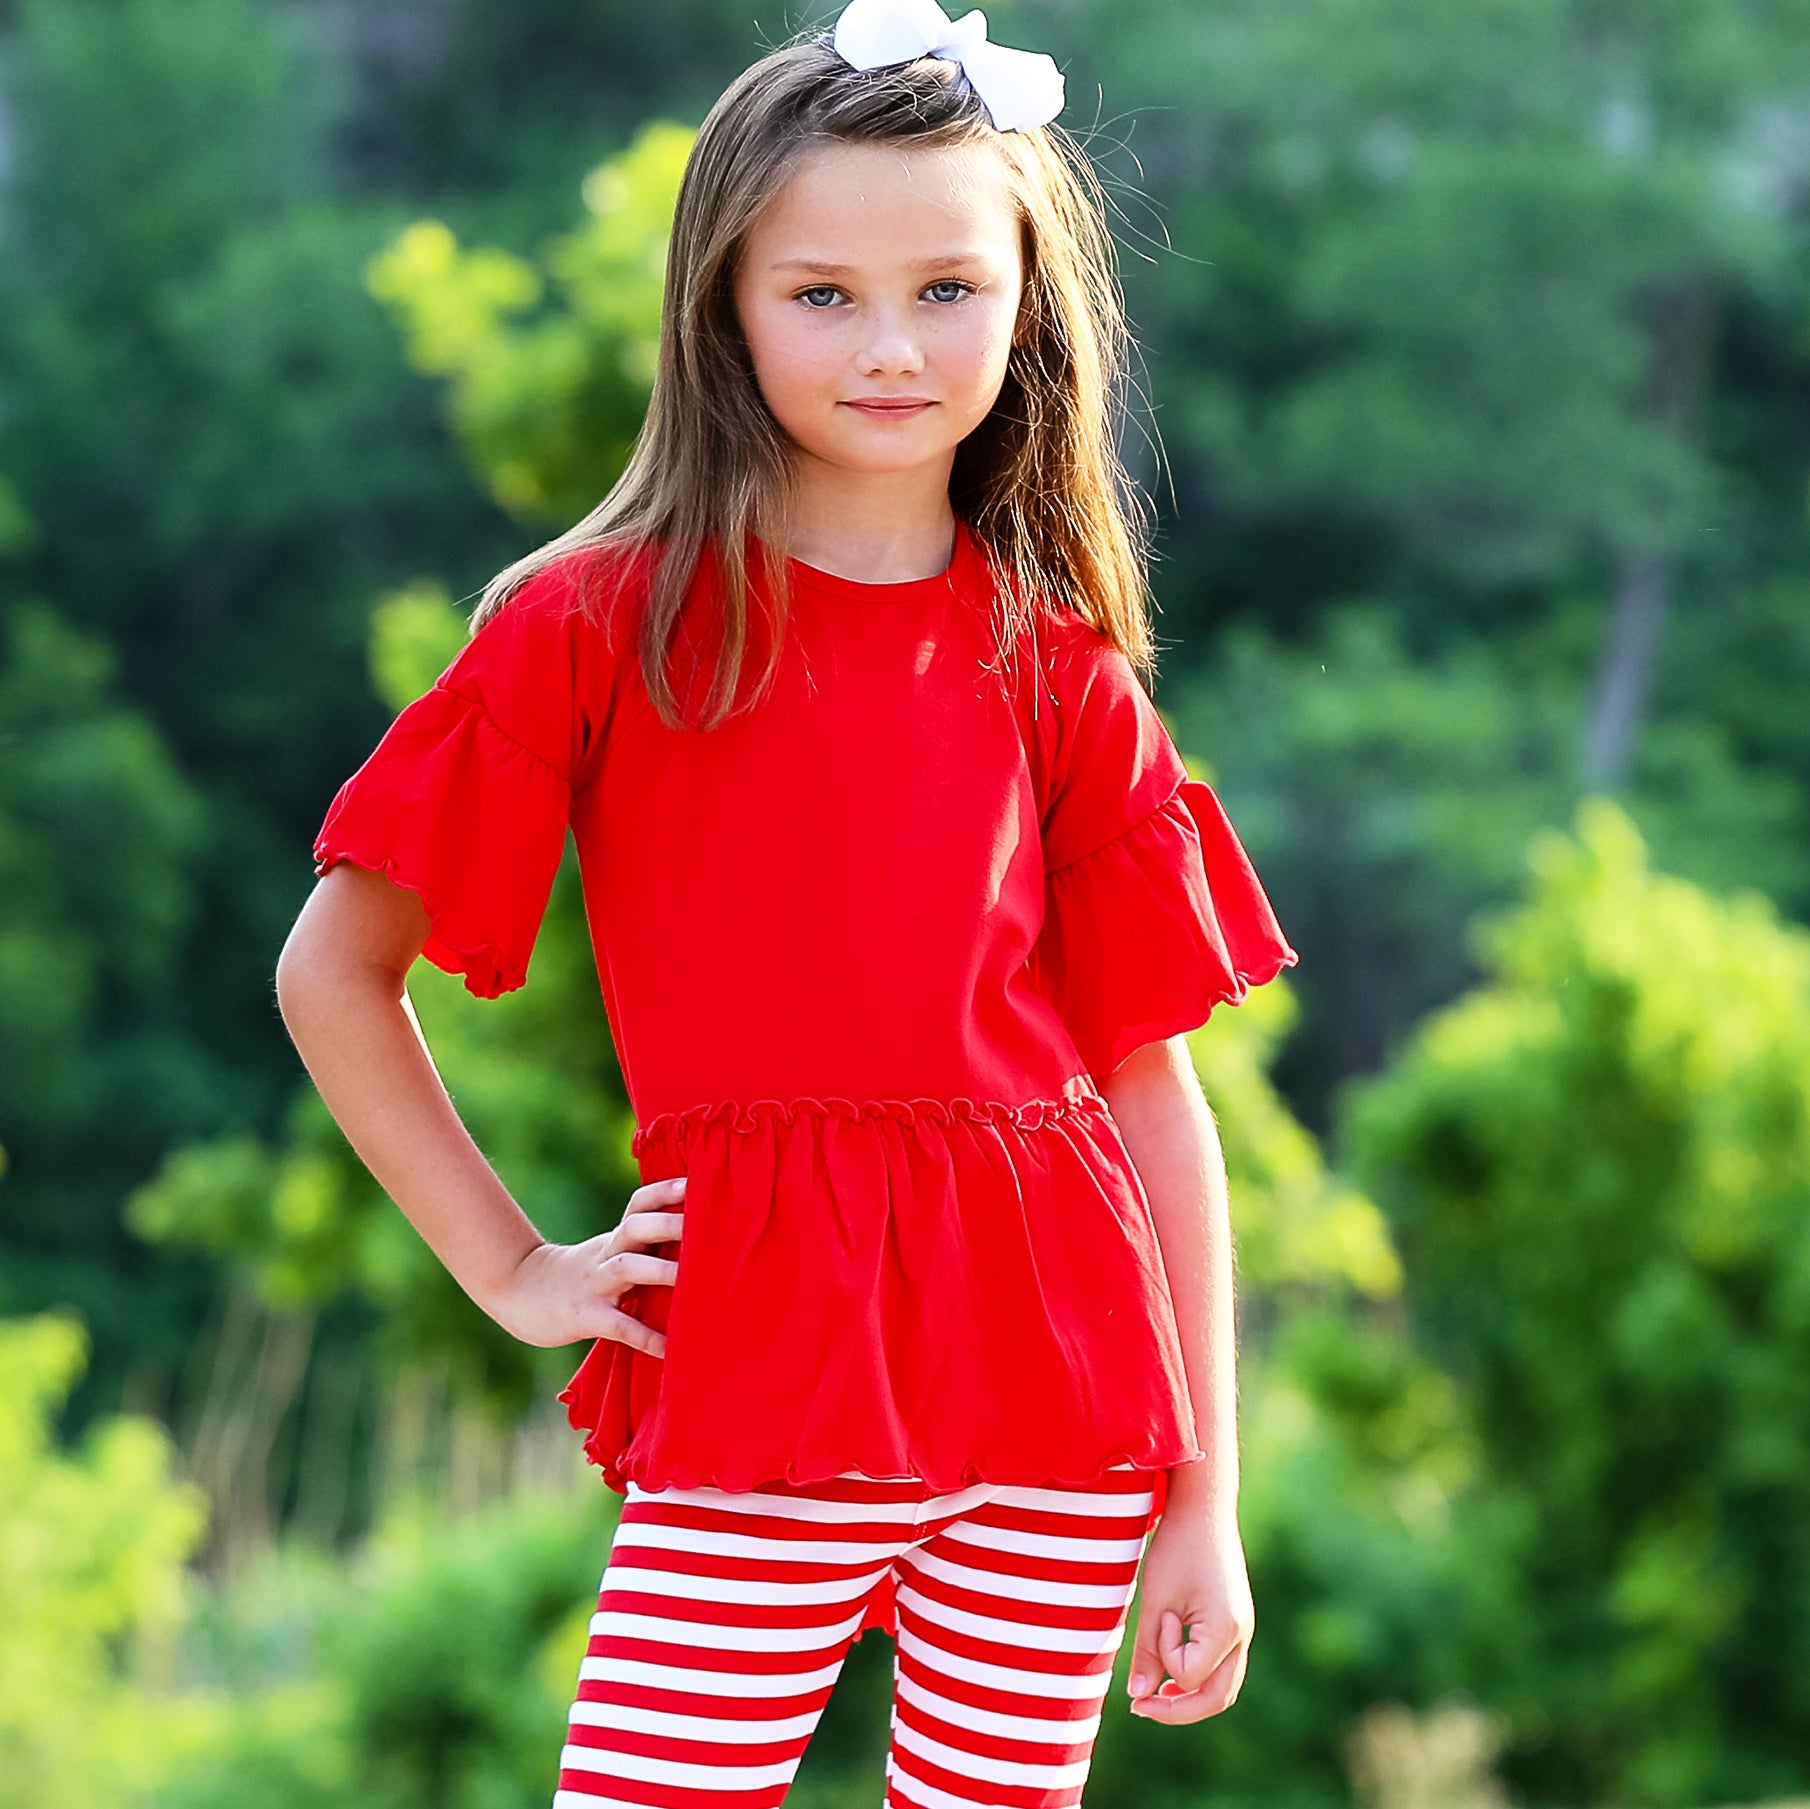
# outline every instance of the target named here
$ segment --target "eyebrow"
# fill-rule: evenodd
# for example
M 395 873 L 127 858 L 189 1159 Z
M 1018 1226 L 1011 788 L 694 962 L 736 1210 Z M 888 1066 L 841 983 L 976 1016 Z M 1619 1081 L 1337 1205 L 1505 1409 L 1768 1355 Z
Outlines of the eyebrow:
M 791 258 L 774 262 L 768 267 L 775 271 L 795 269 L 811 272 L 841 275 L 853 272 L 857 267 L 813 258 Z M 985 254 L 978 251 L 962 250 L 939 255 L 916 262 L 909 267 L 919 271 L 959 264 L 982 263 L 986 261 Z

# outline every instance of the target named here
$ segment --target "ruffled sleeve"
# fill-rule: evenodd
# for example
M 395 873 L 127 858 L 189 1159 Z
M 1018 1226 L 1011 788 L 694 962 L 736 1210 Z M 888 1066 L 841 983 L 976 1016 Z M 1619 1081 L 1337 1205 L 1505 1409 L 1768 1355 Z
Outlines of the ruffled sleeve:
M 1032 977 L 1060 1014 L 1090 1075 L 1102 1079 L 1140 1046 L 1198 1028 L 1220 1002 L 1235 1004 L 1299 958 L 1284 936 L 1250 860 L 1212 788 L 1193 779 L 1136 671 L 1115 644 L 1071 613 L 1051 628 L 1048 694 L 1054 707 L 1043 828 L 1046 886 L 1045 919 L 1031 958 Z
M 585 693 L 590 662 L 583 618 L 573 612 L 577 556 L 569 555 L 534 574 L 468 641 L 428 691 L 401 712 L 367 760 L 339 788 L 312 847 L 318 876 L 344 861 L 382 873 L 421 897 L 432 924 L 422 955 L 445 972 L 462 974 L 468 992 L 488 999 L 521 986 L 565 848 L 573 782 L 597 727 Z

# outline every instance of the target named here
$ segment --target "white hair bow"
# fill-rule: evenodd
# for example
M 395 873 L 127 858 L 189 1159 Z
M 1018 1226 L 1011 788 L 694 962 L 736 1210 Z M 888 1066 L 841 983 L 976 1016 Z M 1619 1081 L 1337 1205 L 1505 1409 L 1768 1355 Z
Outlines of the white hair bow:
M 834 25 L 833 48 L 855 69 L 868 70 L 931 55 L 955 60 L 987 108 L 995 127 L 1003 133 L 1045 125 L 1063 109 L 1065 89 L 1063 76 L 1051 56 L 988 43 L 985 14 L 977 9 L 952 22 L 935 0 L 850 0 Z

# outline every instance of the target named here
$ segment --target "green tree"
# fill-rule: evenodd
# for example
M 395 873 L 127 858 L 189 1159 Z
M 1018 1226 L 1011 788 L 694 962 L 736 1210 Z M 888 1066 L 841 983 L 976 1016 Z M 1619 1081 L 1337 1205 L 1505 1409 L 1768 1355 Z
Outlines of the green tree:
M 1398 611 L 1377 598 L 1332 609 L 1296 644 L 1244 623 L 1228 629 L 1201 670 L 1162 691 L 1184 745 L 1211 752 L 1217 782 L 1304 962 L 1296 979 L 1309 1030 L 1285 1051 L 1284 1083 L 1311 1115 L 1341 1077 L 1379 1069 L 1426 1012 L 1454 998 L 1482 977 L 1464 930 L 1476 911 L 1505 903 L 1519 889 L 1529 837 L 1567 822 L 1576 801 L 1569 740 L 1586 684 L 1590 612 L 1580 606 L 1555 611 L 1546 624 L 1417 656 Z M 1780 582 L 1771 601 L 1731 612 L 1718 633 L 1743 647 L 1705 660 L 1714 697 L 1679 701 L 1650 729 L 1640 782 L 1622 802 L 1667 869 L 1700 884 L 1756 887 L 1782 900 L 1810 900 L 1810 773 L 1798 748 L 1804 712 L 1791 708 L 1794 677 L 1810 678 L 1810 611 L 1792 616 L 1797 587 Z
M 0 1644 L 0 1805 L 7 1809 L 73 1809 L 102 1800 L 123 1801 L 169 1763 L 172 1732 L 149 1686 L 167 1674 L 174 1638 L 189 1600 L 183 1565 L 203 1529 L 206 1507 L 199 1490 L 174 1476 L 168 1438 L 156 1423 L 135 1415 L 96 1422 L 79 1452 L 61 1453 L 52 1441 L 54 1419 L 86 1357 L 86 1335 L 79 1322 L 65 1315 L 0 1321 Z
M 670 122 L 644 125 L 627 150 L 591 171 L 582 188 L 587 217 L 578 229 L 550 240 L 537 263 L 494 247 L 465 250 L 441 221 L 416 222 L 368 267 L 371 291 L 398 313 L 415 368 L 450 381 L 450 417 L 481 480 L 501 505 L 521 515 L 568 524 L 595 507 L 620 475 L 642 422 L 653 379 L 670 223 L 693 130 Z
M 98 1262 L 128 1267 L 139 1252 L 117 1224 L 118 1189 L 168 1137 L 209 1123 L 208 1087 L 217 1078 L 185 1032 L 179 1005 L 182 949 L 200 911 L 194 868 L 211 846 L 201 799 L 152 721 L 120 697 L 116 654 L 103 636 L 79 630 L 47 602 L 26 598 L 0 605 L 0 1049 L 0 1133 L 13 1159 L 0 1206 L 7 1260 L 0 1281 L 0 1312 L 19 1312 L 52 1298 L 95 1307 L 113 1336 L 124 1336 L 111 1292 L 95 1277 Z M 134 1326 L 135 1359 L 175 1362 L 181 1347 L 160 1312 Z M 188 1276 L 162 1278 L 173 1318 Z
M 1186 5 L 1078 15 L 1072 26 L 1106 92 L 1154 103 L 1134 145 L 1156 178 L 1161 231 L 1182 255 L 1131 265 L 1130 280 L 1161 360 L 1154 387 L 1181 484 L 1175 532 L 1234 602 L 1300 619 L 1303 602 L 1372 587 L 1399 595 L 1429 639 L 1479 627 L 1575 585 L 1604 597 L 1593 682 L 1571 742 L 1585 784 L 1616 791 L 1634 774 L 1672 601 L 1746 582 L 1732 540 L 1771 534 L 1779 494 L 1749 474 L 1777 459 L 1744 425 L 1767 402 L 1746 396 L 1730 349 L 1755 330 L 1782 348 L 1795 334 L 1805 248 L 1801 199 L 1810 169 L 1798 120 L 1810 21 L 1804 0 L 1721 0 L 1686 7 L 1496 0 L 1455 11 L 1428 0 L 1234 0 L 1203 15 Z
M 336 1809 L 352 1800 L 375 1809 L 524 1809 L 548 1802 L 615 1519 L 616 1496 L 593 1484 L 549 1499 L 520 1494 L 454 1524 L 417 1503 L 393 1502 L 371 1537 L 341 1569 L 301 1541 L 275 1546 L 241 1577 L 199 1590 L 180 1645 L 179 1679 L 165 1700 L 189 1730 L 151 1799 L 157 1809 Z
M 398 208 L 337 193 L 336 129 L 350 71 L 319 32 L 319 13 L 240 0 L 26 0 L 5 10 L 0 338 L 0 610 L 7 668 L 0 676 L 0 959 L 4 964 L 0 1131 L 16 1156 L 4 1211 L 4 1308 L 76 1307 L 96 1344 L 76 1402 L 87 1413 L 130 1394 L 180 1412 L 187 1348 L 207 1303 L 202 1265 L 172 1258 L 150 1268 L 119 1225 L 119 1200 L 172 1143 L 214 1135 L 272 1135 L 296 1074 L 269 988 L 275 954 L 307 881 L 307 839 L 338 783 L 383 725 L 362 669 L 371 595 L 409 576 L 421 548 L 458 576 L 502 562 L 507 520 L 474 499 L 426 385 L 411 373 L 360 268 L 405 217 Z
M 1810 1759 L 1805 1630 L 1810 1624 L 1810 1466 L 1803 1437 L 1810 1401 L 1810 934 L 1784 926 L 1758 895 L 1721 899 L 1648 871 L 1640 838 L 1614 806 L 1597 800 L 1580 812 L 1576 836 L 1536 843 L 1532 897 L 1491 922 L 1481 941 L 1489 982 L 1429 1022 L 1392 1071 L 1354 1091 L 1345 1134 L 1354 1172 L 1389 1214 L 1410 1280 L 1406 1298 L 1417 1344 L 1459 1381 L 1480 1454 L 1476 1508 L 1518 1529 L 1513 1558 L 1529 1609 L 1515 1625 L 1523 1646 L 1497 1684 L 1516 1725 L 1508 1761 L 1533 1801 L 1680 1804 L 1784 1795 L 1801 1788 Z

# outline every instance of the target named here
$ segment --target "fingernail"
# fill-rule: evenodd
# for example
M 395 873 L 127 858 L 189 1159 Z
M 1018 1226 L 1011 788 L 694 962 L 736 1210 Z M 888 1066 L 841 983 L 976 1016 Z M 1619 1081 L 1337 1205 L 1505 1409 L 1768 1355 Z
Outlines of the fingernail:
M 1142 1674 L 1136 1674 L 1131 1677 L 1129 1687 L 1130 1693 L 1134 1696 L 1140 1696 L 1148 1692 L 1149 1686 L 1148 1680 Z

